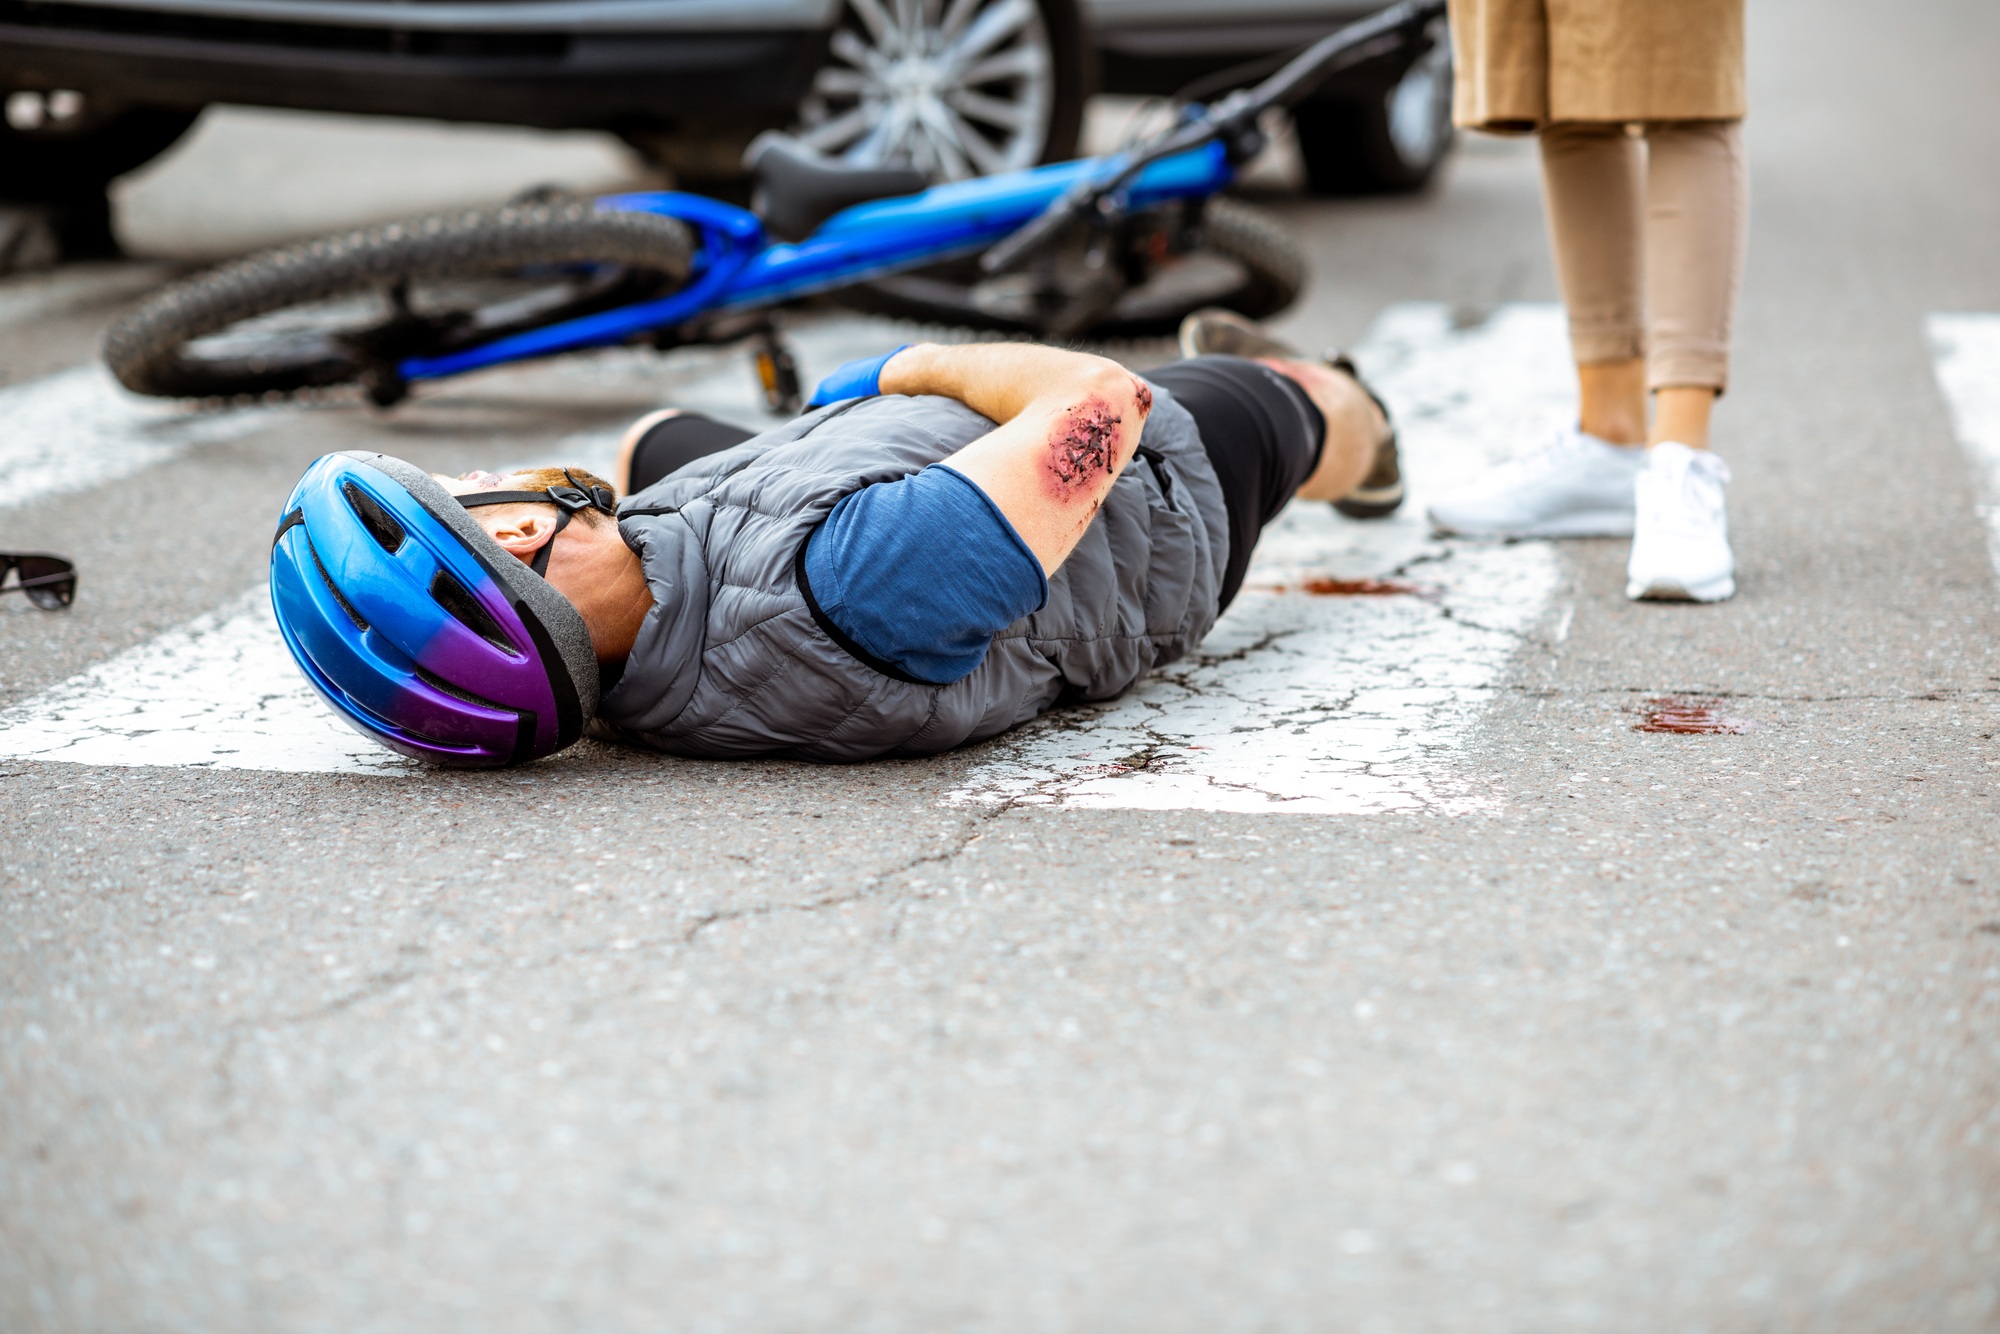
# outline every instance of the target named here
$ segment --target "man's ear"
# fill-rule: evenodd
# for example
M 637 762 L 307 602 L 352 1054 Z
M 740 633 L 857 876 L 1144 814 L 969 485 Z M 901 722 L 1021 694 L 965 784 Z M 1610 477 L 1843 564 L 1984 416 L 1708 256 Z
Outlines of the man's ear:
M 530 510 L 517 516 L 511 515 L 489 531 L 495 540 L 507 551 L 525 562 L 531 562 L 536 552 L 554 538 L 556 527 L 554 520 Z

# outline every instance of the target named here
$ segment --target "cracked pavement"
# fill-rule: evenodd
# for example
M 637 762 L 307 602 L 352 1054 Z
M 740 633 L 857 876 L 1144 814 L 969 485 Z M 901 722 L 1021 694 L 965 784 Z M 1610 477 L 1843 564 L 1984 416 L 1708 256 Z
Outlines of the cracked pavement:
M 1922 330 L 1934 311 L 2000 311 L 2000 118 L 1990 114 L 2000 15 L 1969 0 L 1875 9 L 1774 0 L 1751 7 L 1753 235 L 1735 382 L 1719 414 L 1743 592 L 1722 607 L 1633 606 L 1621 599 L 1622 542 L 1484 548 L 1366 537 L 1340 576 L 1400 569 L 1437 597 L 1317 598 L 1307 621 L 1270 612 L 1342 536 L 1295 515 L 1234 625 L 1131 701 L 939 759 L 850 767 L 676 762 L 591 743 L 528 772 L 410 776 L 0 760 L 0 1329 L 857 1331 L 1990 1330 L 2000 1318 L 2000 590 Z M 0 598 L 0 707 L 17 705 L 238 599 L 258 581 L 271 510 L 310 457 L 369 446 L 460 469 L 614 429 L 667 391 L 667 373 L 612 358 L 476 378 L 387 416 L 336 403 L 209 435 L 139 470 L 0 511 L 0 546 L 75 554 L 85 575 L 77 608 L 57 618 Z M 1269 197 L 1311 248 L 1319 285 L 1284 328 L 1306 346 L 1358 340 L 1392 308 L 1532 349 L 1534 304 L 1553 300 L 1531 148 L 1468 142 L 1432 196 L 1341 203 Z M 1091 763 L 1121 763 L 1162 784 L 1216 714 L 1211 691 L 1271 710 L 1230 782 L 1261 803 L 1312 759 L 1373 804 L 1341 815 L 1088 804 Z M 0 284 L 0 377 L 9 387 L 77 364 L 134 288 L 117 266 L 89 300 Z M 1756 726 L 1736 736 L 1636 732 L 1647 699 L 1712 698 Z M 1272 721 L 1381 717 L 1379 742 L 1328 759 Z M 1325 683 L 1286 703 L 1302 661 Z M 748 372 L 718 357 L 703 384 Z

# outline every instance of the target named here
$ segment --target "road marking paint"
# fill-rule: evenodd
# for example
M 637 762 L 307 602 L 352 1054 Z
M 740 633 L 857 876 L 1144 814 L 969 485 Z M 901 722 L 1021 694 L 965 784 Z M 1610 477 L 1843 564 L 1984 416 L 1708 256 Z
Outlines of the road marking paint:
M 1425 809 L 1457 814 L 1498 804 L 1491 791 L 1455 772 L 1454 763 L 1524 640 L 1549 618 L 1562 567 L 1551 545 L 1446 543 L 1431 537 L 1421 514 L 1427 498 L 1509 456 L 1531 435 L 1573 409 L 1566 324 L 1555 305 L 1507 305 L 1476 326 L 1459 328 L 1441 305 L 1405 303 L 1384 311 L 1355 355 L 1396 414 L 1410 495 L 1396 517 L 1371 523 L 1349 522 L 1322 504 L 1294 504 L 1265 532 L 1240 597 L 1198 651 L 1110 705 L 1055 713 L 1000 741 L 949 802 L 1330 815 Z M 1426 587 L 1429 596 L 1319 597 L 1297 590 L 1314 578 L 1379 578 L 1393 574 Z
M 18 506 L 34 499 L 96 487 L 171 459 L 193 447 L 237 438 L 271 424 L 271 408 L 198 409 L 136 397 L 118 386 L 105 368 L 93 363 L 0 389 L 0 508 Z
M 1934 371 L 1948 405 L 1959 440 L 1977 476 L 1979 495 L 1976 509 L 1987 525 L 1990 558 L 2000 574 L 2000 314 L 1931 314 L 1925 322 L 1934 357 Z
M 0 757 L 110 766 L 160 766 L 387 775 L 415 773 L 421 768 L 347 728 L 305 683 L 278 634 L 266 590 L 260 588 L 225 607 L 164 634 L 0 714 Z

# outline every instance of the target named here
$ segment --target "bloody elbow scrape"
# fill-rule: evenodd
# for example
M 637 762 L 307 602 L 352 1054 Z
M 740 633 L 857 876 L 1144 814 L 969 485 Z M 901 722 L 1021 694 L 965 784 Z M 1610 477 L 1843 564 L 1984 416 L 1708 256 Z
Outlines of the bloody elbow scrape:
M 1099 474 L 1114 475 L 1118 465 L 1118 435 L 1123 417 L 1101 399 L 1093 398 L 1066 411 L 1050 442 L 1046 476 L 1056 499 L 1068 502 L 1089 486 Z

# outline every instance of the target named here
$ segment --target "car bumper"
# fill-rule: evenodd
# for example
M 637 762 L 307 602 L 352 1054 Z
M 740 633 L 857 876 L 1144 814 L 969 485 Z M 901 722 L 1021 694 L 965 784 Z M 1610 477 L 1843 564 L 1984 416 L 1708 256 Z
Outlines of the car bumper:
M 1094 6 L 1094 39 L 1101 61 L 1100 86 L 1107 92 L 1167 97 L 1196 81 L 1221 71 L 1297 50 L 1384 7 L 1372 0 L 1360 0 L 1349 5 L 1318 7 L 1310 14 L 1291 13 L 1259 18 L 1207 18 L 1195 21 L 1183 13 L 1154 14 L 1149 7 Z M 1321 91 L 1331 93 L 1375 86 L 1401 72 L 1394 61 L 1371 63 L 1334 77 Z
M 496 30 L 287 21 L 180 10 L 88 7 L 0 0 L 0 87 L 73 88 L 130 103 L 193 107 L 217 101 L 307 109 L 507 123 L 553 128 L 628 128 L 754 117 L 795 107 L 826 57 L 827 33 L 815 29 L 711 31 Z

